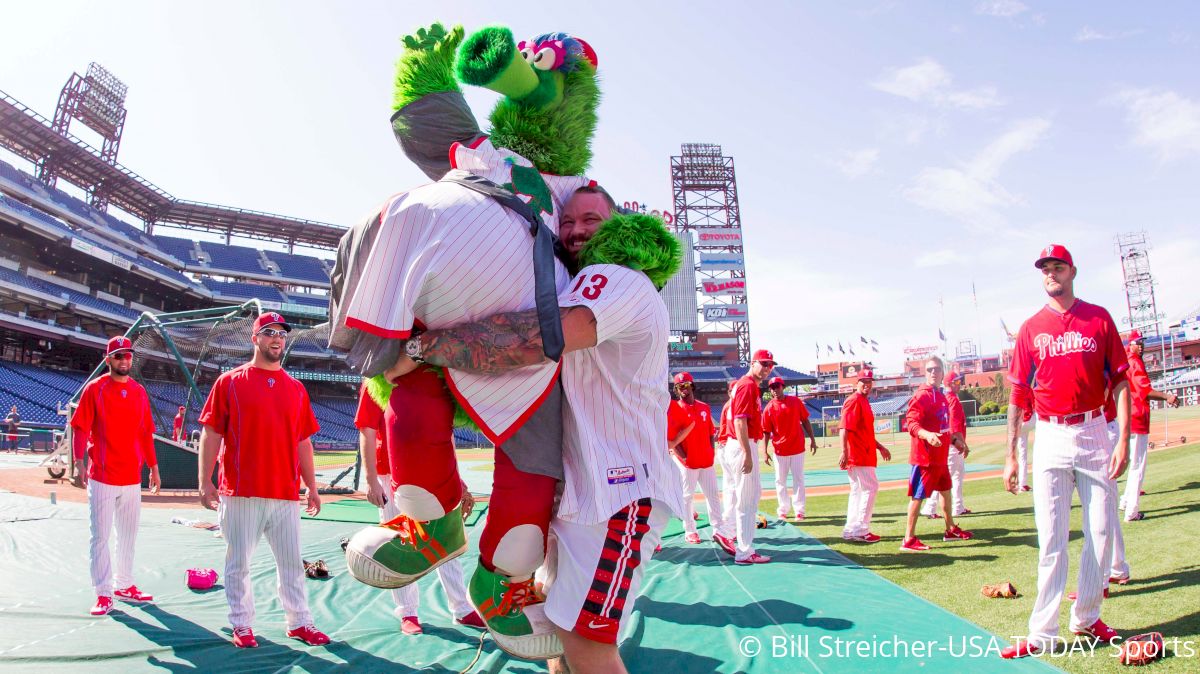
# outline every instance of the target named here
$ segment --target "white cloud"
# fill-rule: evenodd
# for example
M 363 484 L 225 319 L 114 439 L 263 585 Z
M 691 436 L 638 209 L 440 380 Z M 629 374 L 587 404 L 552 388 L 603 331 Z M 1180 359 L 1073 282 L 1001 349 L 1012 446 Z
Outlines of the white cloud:
M 1184 97 L 1173 91 L 1160 89 L 1129 89 L 1119 93 L 1117 99 L 1127 107 L 1127 119 L 1133 128 L 1133 144 L 1153 150 L 1160 161 L 1167 162 L 1200 153 L 1200 102 Z
M 879 148 L 865 148 L 857 150 L 848 150 L 842 153 L 841 157 L 834 162 L 835 166 L 846 176 L 852 178 L 857 178 L 871 172 L 879 157 Z
M 1006 18 L 1010 18 L 1018 15 L 1028 10 L 1028 6 L 1018 0 L 987 0 L 976 5 L 976 13 L 978 14 Z
M 928 268 L 944 266 L 959 263 L 965 261 L 965 258 L 957 252 L 951 249 L 941 249 L 943 250 L 931 251 L 923 254 L 916 259 L 914 263 L 917 268 Z
M 921 171 L 903 193 L 908 200 L 924 208 L 939 212 L 977 227 L 992 227 L 1002 223 L 1001 210 L 1022 203 L 1020 198 L 1006 190 L 996 179 L 1005 163 L 1015 155 L 1033 149 L 1049 129 L 1050 122 L 1039 117 L 1019 121 L 967 163 L 959 168 L 927 167 Z
M 1120 39 L 1140 34 L 1143 30 L 1132 30 L 1112 32 L 1106 32 L 1091 28 L 1092 27 L 1086 25 L 1078 31 L 1074 37 L 1076 42 L 1104 41 Z
M 968 90 L 955 90 L 951 88 L 953 79 L 949 72 L 936 60 L 927 57 L 910 66 L 889 69 L 877 80 L 870 85 L 875 89 L 916 102 L 925 102 L 940 106 L 974 109 L 982 109 L 994 107 L 1003 104 L 994 86 L 983 86 Z

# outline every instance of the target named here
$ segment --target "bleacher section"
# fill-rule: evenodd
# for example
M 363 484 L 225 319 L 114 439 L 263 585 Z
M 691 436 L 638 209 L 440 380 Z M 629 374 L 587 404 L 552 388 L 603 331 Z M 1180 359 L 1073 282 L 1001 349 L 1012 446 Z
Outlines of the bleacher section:
M 326 295 L 310 295 L 295 293 L 288 293 L 286 296 L 289 303 L 318 307 L 327 308 L 329 304 L 329 297 Z
M 0 266 L 0 280 L 29 288 L 59 298 L 72 303 L 104 312 L 110 315 L 125 318 L 130 323 L 139 316 L 140 312 L 113 302 L 82 293 L 74 289 L 65 287 L 38 279 L 16 271 Z
M 233 277 L 242 277 L 249 275 L 259 278 L 275 278 L 282 282 L 295 281 L 297 285 L 329 285 L 329 274 L 323 261 L 315 257 L 205 241 L 197 241 L 155 234 L 153 238 L 159 248 L 178 259 L 191 269 L 203 272 L 207 271 Z M 206 255 L 198 258 L 198 248 Z M 276 267 L 277 271 L 271 269 L 271 263 Z
M 224 282 L 211 279 L 203 279 L 202 284 L 216 295 L 227 298 L 243 301 L 250 299 L 257 299 L 281 303 L 286 301 L 284 294 L 274 287 L 240 282 Z

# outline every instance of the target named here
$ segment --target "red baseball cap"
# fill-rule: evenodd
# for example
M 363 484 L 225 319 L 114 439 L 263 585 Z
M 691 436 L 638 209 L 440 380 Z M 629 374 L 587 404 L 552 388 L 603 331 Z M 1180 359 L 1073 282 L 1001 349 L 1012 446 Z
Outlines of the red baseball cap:
M 860 371 L 859 376 L 859 380 L 874 381 L 873 369 L 865 368 Z
M 133 344 L 131 340 L 124 336 L 116 336 L 107 341 L 106 355 L 111 355 L 115 353 L 126 351 L 133 352 Z
M 1055 260 L 1063 262 L 1069 266 L 1074 266 L 1072 257 L 1070 253 L 1065 247 L 1060 244 L 1050 244 L 1042 250 L 1035 264 L 1036 268 L 1040 269 L 1047 260 Z
M 944 375 L 943 384 L 947 386 L 954 382 L 962 382 L 965 378 L 965 374 L 954 370 L 950 370 Z
M 765 349 L 761 349 L 754 352 L 752 361 L 756 362 L 761 361 L 766 361 L 775 364 L 776 362 L 771 351 Z
M 277 324 L 281 325 L 285 331 L 290 332 L 291 328 L 282 315 L 276 312 L 264 312 L 254 321 L 253 332 L 257 333 L 264 328 L 270 325 Z
M 1138 341 L 1142 341 L 1144 338 L 1138 329 L 1133 329 L 1129 334 L 1127 339 L 1130 344 Z
M 674 376 L 673 380 L 675 384 L 687 383 L 691 384 L 694 383 L 693 378 L 688 372 L 680 372 Z
M 785 384 L 783 377 L 775 376 L 770 379 L 768 383 L 769 388 L 779 387 L 783 387 Z

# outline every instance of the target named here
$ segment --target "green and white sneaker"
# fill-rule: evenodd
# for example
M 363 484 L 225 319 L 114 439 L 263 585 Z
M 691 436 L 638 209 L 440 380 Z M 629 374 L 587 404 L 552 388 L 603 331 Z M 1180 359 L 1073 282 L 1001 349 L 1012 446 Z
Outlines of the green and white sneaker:
M 352 537 L 346 547 L 347 567 L 353 577 L 371 586 L 387 589 L 404 587 L 465 552 L 467 545 L 461 507 L 456 507 L 441 518 L 422 523 L 402 514 L 388 522 L 361 530 Z
M 486 624 L 489 632 L 499 647 L 511 656 L 531 660 L 545 660 L 561 656 L 563 652 L 563 647 L 554 626 L 546 616 L 544 600 L 536 594 L 533 578 L 522 581 L 515 581 L 506 576 L 488 570 L 479 563 L 470 581 L 468 591 L 471 601 Z

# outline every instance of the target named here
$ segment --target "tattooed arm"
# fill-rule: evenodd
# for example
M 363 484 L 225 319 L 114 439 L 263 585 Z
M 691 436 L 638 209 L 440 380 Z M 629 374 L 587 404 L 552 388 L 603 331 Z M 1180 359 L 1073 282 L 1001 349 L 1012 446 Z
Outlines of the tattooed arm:
M 421 346 L 421 358 L 428 364 L 484 374 L 495 374 L 544 362 L 545 358 L 536 309 L 527 311 L 497 314 L 474 323 L 460 325 L 445 329 L 427 331 L 419 335 Z M 596 324 L 594 315 L 587 306 L 559 308 L 565 342 L 564 353 L 591 347 L 596 345 Z M 390 381 L 415 369 L 418 364 L 404 354 L 404 349 L 396 364 L 385 373 Z

